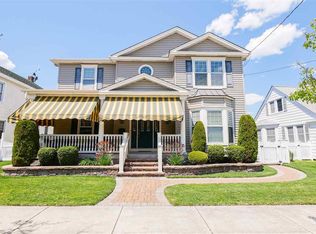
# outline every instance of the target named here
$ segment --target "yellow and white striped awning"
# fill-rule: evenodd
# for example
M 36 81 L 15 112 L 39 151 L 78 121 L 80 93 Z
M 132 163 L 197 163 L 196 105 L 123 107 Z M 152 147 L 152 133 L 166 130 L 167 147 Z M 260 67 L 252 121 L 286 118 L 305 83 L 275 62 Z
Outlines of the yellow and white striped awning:
M 45 96 L 40 96 L 35 98 L 35 100 L 29 100 L 11 115 L 8 117 L 9 122 L 13 123 L 19 120 L 27 119 L 36 121 L 43 120 L 70 119 L 83 119 L 95 121 L 98 121 L 99 106 L 97 97 L 67 97 Z
M 100 112 L 100 118 L 103 120 L 149 120 L 154 121 L 152 120 L 174 121 L 183 119 L 183 109 L 179 98 L 173 97 L 113 97 L 109 97 L 105 99 L 105 100 Z

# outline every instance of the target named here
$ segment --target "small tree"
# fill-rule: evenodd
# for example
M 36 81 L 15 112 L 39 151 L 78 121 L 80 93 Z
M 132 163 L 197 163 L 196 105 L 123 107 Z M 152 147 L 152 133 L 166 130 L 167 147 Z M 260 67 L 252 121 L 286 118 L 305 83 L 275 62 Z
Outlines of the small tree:
M 242 115 L 239 122 L 238 143 L 238 145 L 243 146 L 245 149 L 244 154 L 245 152 L 244 162 L 249 163 L 254 162 L 257 160 L 258 148 L 258 142 L 257 129 L 256 124 L 253 118 L 249 115 Z
M 206 138 L 205 129 L 202 121 L 197 121 L 194 127 L 191 141 L 191 145 L 192 151 L 200 151 L 205 152 L 206 148 Z
M 35 122 L 30 120 L 22 120 L 17 123 L 15 128 L 14 135 L 14 139 L 12 157 L 12 162 L 13 166 L 29 166 L 36 157 L 39 149 L 39 133 L 38 128 Z

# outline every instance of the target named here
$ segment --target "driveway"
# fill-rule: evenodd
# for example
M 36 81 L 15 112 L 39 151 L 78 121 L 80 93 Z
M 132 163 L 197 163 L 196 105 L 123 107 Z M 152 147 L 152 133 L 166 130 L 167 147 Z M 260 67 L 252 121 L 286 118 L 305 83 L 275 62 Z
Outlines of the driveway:
M 181 207 L 159 206 L 93 206 L 89 207 L 0 207 L 0 233 L 12 233 L 17 234 L 26 233 L 37 233 L 41 234 L 50 233 L 65 233 L 69 234 L 76 233 L 316 233 L 316 206 L 234 206 L 228 207 L 222 206 L 214 207 Z

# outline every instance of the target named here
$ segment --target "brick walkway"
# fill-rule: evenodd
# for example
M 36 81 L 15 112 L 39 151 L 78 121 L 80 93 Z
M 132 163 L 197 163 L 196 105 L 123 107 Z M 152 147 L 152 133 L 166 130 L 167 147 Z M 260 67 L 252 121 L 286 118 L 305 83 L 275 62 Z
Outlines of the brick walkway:
M 109 197 L 99 203 L 98 206 L 107 205 L 170 205 L 164 195 L 164 191 L 165 187 L 178 184 L 204 184 L 237 183 L 253 183 L 276 182 L 282 182 L 298 180 L 303 178 L 307 175 L 299 171 L 288 167 L 273 165 L 272 167 L 278 171 L 277 175 L 266 177 L 242 178 L 188 178 L 170 179 L 163 177 L 143 177 L 139 178 L 135 177 L 117 177 L 116 180 L 117 184 L 115 189 Z

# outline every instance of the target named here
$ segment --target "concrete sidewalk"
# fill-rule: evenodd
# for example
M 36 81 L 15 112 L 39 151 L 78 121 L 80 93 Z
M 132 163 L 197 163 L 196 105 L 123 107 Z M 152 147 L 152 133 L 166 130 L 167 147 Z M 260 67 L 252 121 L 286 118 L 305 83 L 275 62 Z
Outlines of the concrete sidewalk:
M 52 233 L 56 234 L 61 233 L 65 233 L 69 234 L 74 233 L 316 233 L 316 206 L 234 206 L 228 207 L 222 206 L 214 207 L 181 207 L 159 206 L 94 206 L 92 207 L 0 207 L 0 233 Z

